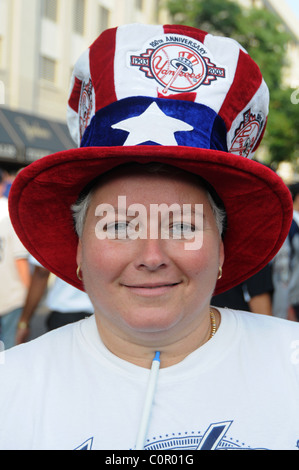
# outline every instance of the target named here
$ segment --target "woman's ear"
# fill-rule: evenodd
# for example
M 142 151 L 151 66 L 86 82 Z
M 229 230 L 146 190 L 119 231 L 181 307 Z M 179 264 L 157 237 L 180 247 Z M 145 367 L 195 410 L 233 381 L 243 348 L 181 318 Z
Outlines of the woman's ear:
M 219 266 L 221 266 L 222 267 L 224 263 L 225 258 L 224 245 L 222 239 L 220 243 L 219 258 Z
M 81 239 L 79 239 L 77 249 L 76 262 L 77 260 L 77 266 L 81 266 L 82 262 L 82 244 Z

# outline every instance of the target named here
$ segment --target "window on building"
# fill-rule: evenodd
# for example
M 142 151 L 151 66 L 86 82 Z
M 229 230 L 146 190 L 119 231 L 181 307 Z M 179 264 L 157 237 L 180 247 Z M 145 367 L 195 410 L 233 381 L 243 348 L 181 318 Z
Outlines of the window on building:
M 138 10 L 142 10 L 143 8 L 143 0 L 136 0 L 136 7 Z
M 40 61 L 40 78 L 45 80 L 54 84 L 56 81 L 57 63 L 55 60 L 48 58 L 44 56 L 41 56 Z
M 79 35 L 83 35 L 84 34 L 85 22 L 85 17 L 86 1 L 84 0 L 74 0 L 74 2 L 73 7 L 74 5 L 73 14 L 73 31 Z
M 53 21 L 55 22 L 57 21 L 58 13 L 58 0 L 42 0 L 42 15 L 43 17 Z
M 100 6 L 99 9 L 99 31 L 101 32 L 105 30 L 109 27 L 109 13 L 110 13 L 108 9 L 104 7 Z

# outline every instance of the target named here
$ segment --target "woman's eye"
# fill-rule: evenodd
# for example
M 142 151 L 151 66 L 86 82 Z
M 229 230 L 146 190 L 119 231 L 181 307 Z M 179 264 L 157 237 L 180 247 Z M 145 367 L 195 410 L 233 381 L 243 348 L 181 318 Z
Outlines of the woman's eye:
M 119 222 L 115 223 L 115 230 L 118 232 L 122 232 L 127 230 L 128 223 L 126 222 Z
M 106 225 L 106 232 L 110 233 L 111 234 L 115 234 L 115 238 L 117 238 L 121 235 L 126 237 L 128 224 L 127 222 L 114 222 Z
M 189 236 L 195 232 L 195 226 L 191 224 L 182 223 L 180 222 L 181 223 L 172 224 L 172 226 L 170 228 L 170 234 L 178 236 L 178 235 L 182 238 L 187 235 L 188 236 Z

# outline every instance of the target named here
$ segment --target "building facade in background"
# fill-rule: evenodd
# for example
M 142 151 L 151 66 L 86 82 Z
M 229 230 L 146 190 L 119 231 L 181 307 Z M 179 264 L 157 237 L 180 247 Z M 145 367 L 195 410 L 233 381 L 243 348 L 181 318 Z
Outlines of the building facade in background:
M 159 0 L 0 0 L 0 73 L 2 104 L 12 109 L 34 112 L 40 115 L 65 120 L 66 102 L 72 68 L 80 55 L 104 29 L 125 23 L 134 22 L 156 23 L 163 19 L 163 14 L 159 10 Z

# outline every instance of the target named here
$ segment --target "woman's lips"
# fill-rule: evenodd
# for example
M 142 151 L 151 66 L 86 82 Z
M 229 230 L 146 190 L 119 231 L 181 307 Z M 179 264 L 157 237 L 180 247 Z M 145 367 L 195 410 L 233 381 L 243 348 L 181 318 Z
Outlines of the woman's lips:
M 165 281 L 162 283 L 147 283 L 135 285 L 131 285 L 123 284 L 123 286 L 130 290 L 132 292 L 137 295 L 146 296 L 156 296 L 165 294 L 170 292 L 179 285 L 181 284 L 181 282 L 177 282 L 165 283 Z

